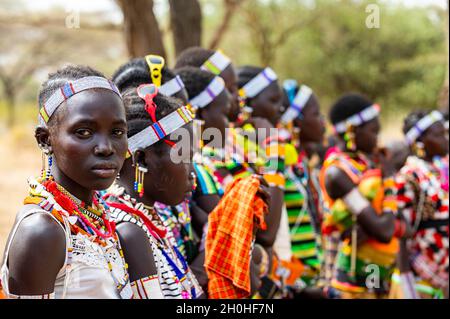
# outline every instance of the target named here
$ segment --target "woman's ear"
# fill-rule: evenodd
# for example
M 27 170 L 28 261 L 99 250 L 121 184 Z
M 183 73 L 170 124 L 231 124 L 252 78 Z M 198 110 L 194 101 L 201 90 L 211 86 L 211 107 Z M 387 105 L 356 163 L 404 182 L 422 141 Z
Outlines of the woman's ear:
M 147 167 L 145 151 L 142 149 L 137 149 L 133 154 L 132 161 L 133 159 L 133 166 L 137 166 L 138 165 L 142 167 Z
M 35 138 L 40 149 L 47 154 L 51 154 L 53 151 L 52 152 L 52 147 L 50 141 L 50 133 L 48 127 L 38 126 L 35 131 Z

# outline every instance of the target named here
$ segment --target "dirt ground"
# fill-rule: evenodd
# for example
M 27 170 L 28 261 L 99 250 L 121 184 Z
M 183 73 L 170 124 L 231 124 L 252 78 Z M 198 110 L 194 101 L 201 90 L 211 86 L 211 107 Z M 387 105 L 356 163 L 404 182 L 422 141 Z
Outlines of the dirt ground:
M 0 134 L 0 149 L 0 244 L 0 255 L 2 257 L 7 237 L 11 229 L 16 213 L 21 206 L 23 200 L 27 193 L 27 178 L 31 176 L 35 176 L 39 174 L 41 164 L 39 151 L 33 140 L 32 127 L 28 127 L 15 130 L 9 134 Z

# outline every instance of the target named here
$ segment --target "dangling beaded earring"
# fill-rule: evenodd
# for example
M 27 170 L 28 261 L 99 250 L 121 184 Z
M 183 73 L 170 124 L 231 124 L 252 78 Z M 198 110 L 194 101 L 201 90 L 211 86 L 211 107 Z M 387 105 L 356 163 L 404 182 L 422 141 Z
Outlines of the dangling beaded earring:
M 50 154 L 49 150 L 42 147 L 41 149 L 42 151 L 42 157 L 41 178 L 45 180 L 51 177 L 51 168 L 53 163 L 53 159 L 51 154 Z
M 421 142 L 415 142 L 413 145 L 413 150 L 416 156 L 420 158 L 426 157 L 425 156 L 424 144 Z
M 139 194 L 139 197 L 143 197 L 144 191 L 144 181 L 145 173 L 149 172 L 148 171 L 147 168 L 143 167 L 138 164 L 136 164 L 135 177 L 134 187 L 134 191 Z
M 347 129 L 344 135 L 344 139 L 346 143 L 346 146 L 347 150 L 352 151 L 356 151 L 356 147 L 354 130 L 352 125 L 348 125 L 347 128 Z

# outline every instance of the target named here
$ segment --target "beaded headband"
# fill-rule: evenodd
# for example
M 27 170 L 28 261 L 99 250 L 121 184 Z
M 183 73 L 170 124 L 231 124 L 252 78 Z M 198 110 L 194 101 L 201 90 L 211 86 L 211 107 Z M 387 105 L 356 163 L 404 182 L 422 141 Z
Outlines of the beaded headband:
M 281 122 L 286 124 L 298 117 L 301 117 L 303 109 L 311 97 L 313 92 L 311 88 L 305 85 L 302 85 L 299 90 L 294 99 L 289 107 L 283 115 L 281 119 Z
M 278 79 L 276 74 L 269 66 L 260 73 L 246 84 L 239 90 L 239 95 L 246 98 L 252 98 L 259 94 L 263 90 L 273 82 Z
M 223 79 L 217 76 L 210 82 L 210 83 L 205 90 L 204 90 L 194 98 L 190 99 L 190 104 L 195 108 L 202 108 L 206 106 L 211 103 L 214 99 L 222 93 L 225 88 L 225 84 Z
M 427 129 L 435 123 L 441 121 L 444 119 L 442 114 L 438 111 L 433 111 L 418 121 L 406 134 L 406 140 L 408 144 L 408 145 L 412 145 Z
M 216 75 L 218 75 L 223 71 L 231 64 L 231 60 L 219 50 L 218 50 L 206 61 L 204 63 L 200 68 L 203 70 L 208 71 Z
M 338 123 L 334 125 L 334 128 L 337 133 L 342 133 L 346 132 L 347 128 L 349 125 L 354 126 L 359 126 L 363 124 L 372 120 L 378 116 L 380 112 L 380 106 L 377 104 L 373 104 L 360 112 L 351 116 L 345 120 Z
M 177 93 L 179 92 L 185 87 L 183 82 L 181 78 L 177 75 L 176 77 L 165 83 L 159 88 L 159 92 L 164 95 L 167 96 L 172 96 Z
M 44 104 L 41 108 L 39 112 L 39 121 L 41 125 L 46 126 L 51 117 L 60 105 L 65 101 L 74 95 L 81 92 L 86 90 L 100 88 L 109 90 L 115 92 L 120 98 L 121 96 L 118 89 L 115 84 L 108 80 L 102 77 L 94 76 L 89 76 L 73 81 L 69 81 L 53 93 L 50 97 Z
M 145 84 L 138 87 L 138 93 L 140 97 L 146 100 L 146 109 L 149 113 L 154 123 L 151 125 L 128 139 L 128 157 L 140 148 L 144 149 L 163 139 L 178 129 L 193 120 L 193 115 L 186 106 L 182 106 L 175 111 L 169 114 L 160 120 L 155 122 L 155 115 L 156 107 L 152 101 L 153 97 L 157 94 L 157 90 L 155 86 L 149 84 Z M 147 89 L 149 93 L 145 92 Z

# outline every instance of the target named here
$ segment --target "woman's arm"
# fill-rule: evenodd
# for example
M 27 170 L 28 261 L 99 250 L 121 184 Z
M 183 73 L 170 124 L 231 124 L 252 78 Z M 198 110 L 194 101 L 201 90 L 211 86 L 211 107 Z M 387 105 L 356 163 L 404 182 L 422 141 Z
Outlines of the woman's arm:
M 28 217 L 21 222 L 11 243 L 8 259 L 9 277 L 9 281 L 8 285 L 10 293 L 19 296 L 33 296 L 46 295 L 54 293 L 55 281 L 58 273 L 64 264 L 66 253 L 66 240 L 64 232 L 62 228 L 57 221 L 47 214 L 43 213 L 41 214 L 34 214 Z
M 374 209 L 366 199 L 367 203 L 362 205 L 356 202 L 352 203 L 356 206 L 365 206 L 359 212 L 353 211 L 351 212 L 357 215 L 357 221 L 367 234 L 381 242 L 388 243 L 394 235 L 394 224 L 395 216 L 390 213 L 383 213 L 378 215 Z M 327 171 L 325 179 L 325 185 L 327 193 L 334 199 L 343 199 L 353 191 L 357 191 L 357 187 L 349 177 L 339 168 L 332 166 Z M 359 194 L 361 199 L 364 200 L 362 195 Z M 351 207 L 348 208 L 352 210 Z
M 128 270 L 131 282 L 151 276 L 157 275 L 157 267 L 153 257 L 152 248 L 146 233 L 142 228 L 132 223 L 127 222 L 123 222 L 117 225 L 117 231 L 124 254 L 125 259 L 128 264 Z

